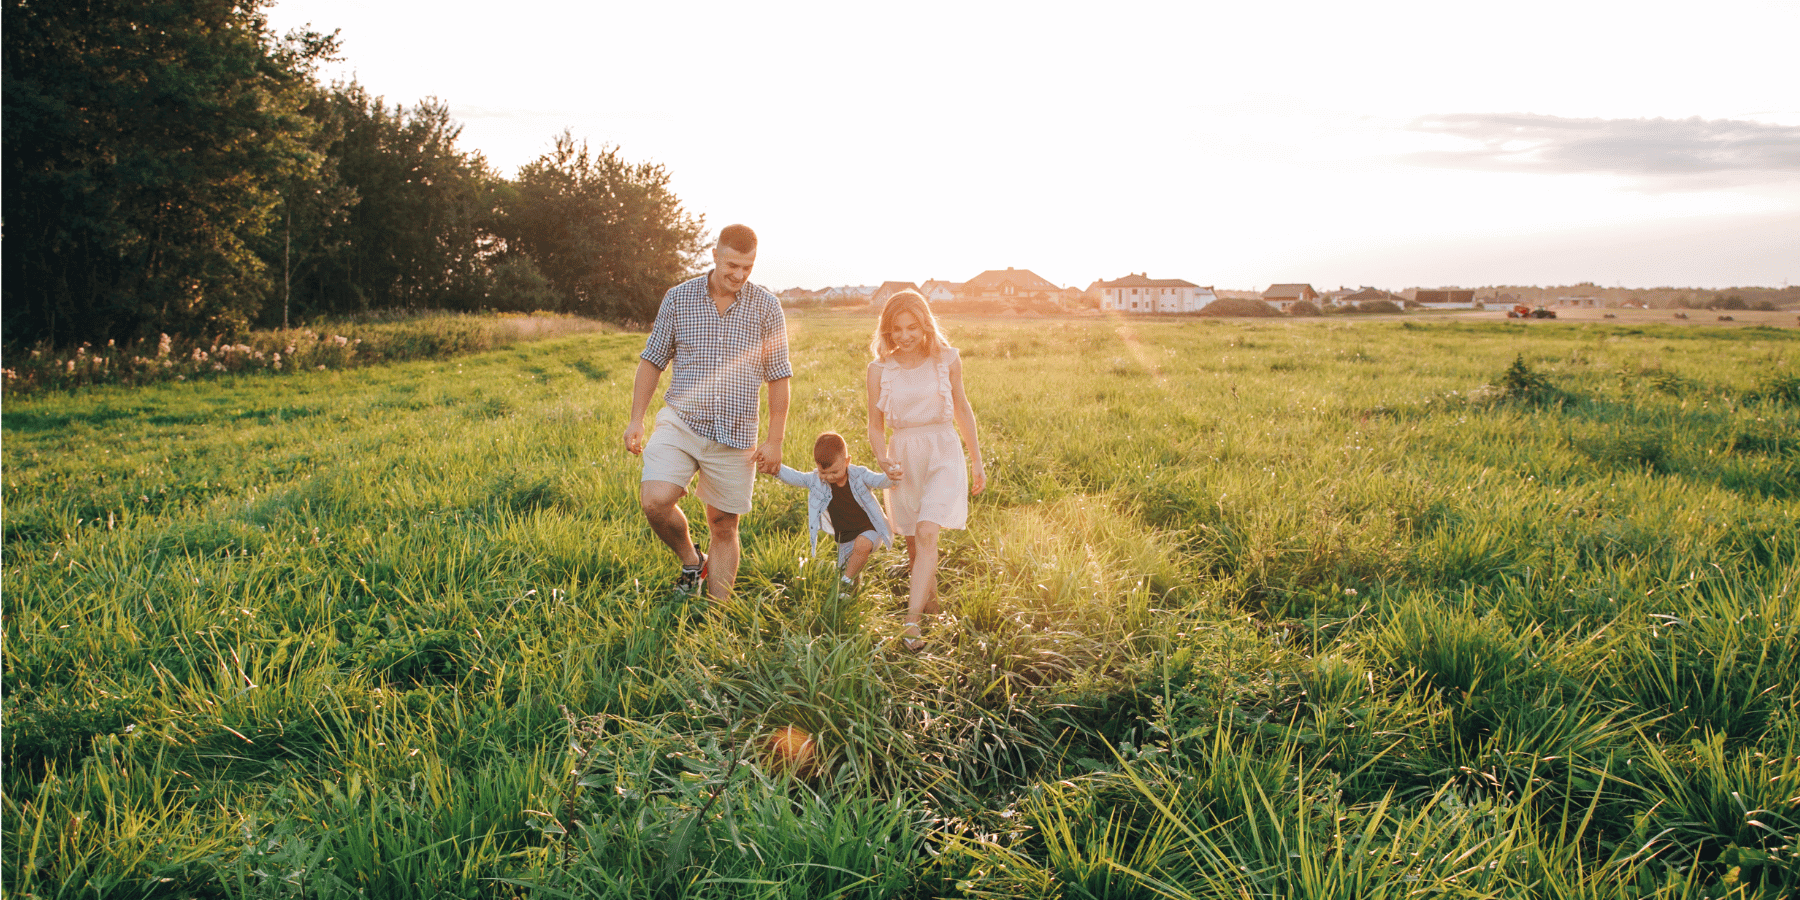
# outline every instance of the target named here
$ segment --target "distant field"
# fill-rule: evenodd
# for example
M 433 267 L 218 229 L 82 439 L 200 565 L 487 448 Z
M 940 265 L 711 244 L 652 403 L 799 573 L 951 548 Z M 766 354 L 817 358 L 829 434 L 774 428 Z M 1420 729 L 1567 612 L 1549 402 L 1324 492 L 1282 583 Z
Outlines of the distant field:
M 950 320 L 988 453 L 991 487 L 946 547 L 944 609 L 917 658 L 896 649 L 904 582 L 895 553 L 878 557 L 859 596 L 839 596 L 829 565 L 807 562 L 803 497 L 761 478 L 737 597 L 716 609 L 668 596 L 674 563 L 652 540 L 635 503 L 637 461 L 617 447 L 641 334 L 578 335 L 439 361 L 8 396 L 4 404 L 4 866 L 9 896 L 395 897 L 1786 897 L 1800 889 L 1800 624 L 1800 329 L 1715 326 L 1693 311 L 1688 323 L 1472 321 L 1453 317 L 1231 321 Z M 795 373 L 786 462 L 805 467 L 813 434 L 839 429 L 861 462 L 867 316 L 792 318 Z M 766 749 L 784 725 L 815 736 L 817 754 L 799 766 Z

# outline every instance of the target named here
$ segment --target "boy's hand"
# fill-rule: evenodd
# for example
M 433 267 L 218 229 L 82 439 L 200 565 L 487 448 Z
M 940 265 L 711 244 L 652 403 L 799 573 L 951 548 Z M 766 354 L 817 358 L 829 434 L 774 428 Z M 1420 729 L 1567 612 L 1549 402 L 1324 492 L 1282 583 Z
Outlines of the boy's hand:
M 899 482 L 903 479 L 904 473 L 904 467 L 896 462 L 884 460 L 879 462 L 884 473 L 891 481 Z

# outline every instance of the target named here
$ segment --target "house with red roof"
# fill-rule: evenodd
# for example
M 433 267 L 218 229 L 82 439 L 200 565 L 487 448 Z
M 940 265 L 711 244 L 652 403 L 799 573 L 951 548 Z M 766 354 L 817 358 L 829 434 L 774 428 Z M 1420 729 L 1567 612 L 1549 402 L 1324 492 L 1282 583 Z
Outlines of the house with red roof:
M 1196 312 L 1217 299 L 1212 286 L 1200 286 L 1182 279 L 1151 279 L 1144 273 L 1132 273 L 1122 278 L 1098 282 L 1090 289 L 1097 289 L 1101 295 L 1100 310 L 1105 311 L 1136 313 L 1183 313 Z
M 1273 284 L 1261 294 L 1261 299 L 1285 313 L 1293 303 L 1302 300 L 1317 304 L 1321 296 L 1308 283 L 1285 283 L 1283 284 Z
M 965 282 L 961 293 L 964 300 L 994 302 L 998 304 L 1006 304 L 1033 299 L 1053 301 L 1061 288 L 1029 270 L 1010 268 L 1002 270 L 988 270 Z
M 918 285 L 911 282 L 890 281 L 882 282 L 870 296 L 870 305 L 878 309 L 884 306 L 889 298 L 902 291 L 909 290 L 923 294 Z

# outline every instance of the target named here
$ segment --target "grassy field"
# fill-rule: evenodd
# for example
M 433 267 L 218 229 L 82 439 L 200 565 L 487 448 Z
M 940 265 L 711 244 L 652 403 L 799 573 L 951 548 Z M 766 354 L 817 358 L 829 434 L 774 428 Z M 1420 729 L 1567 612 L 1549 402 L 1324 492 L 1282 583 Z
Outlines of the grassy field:
M 431 362 L 9 396 L 4 403 L 4 871 L 14 897 L 1039 897 L 1043 898 L 1782 897 L 1800 890 L 1800 624 L 1800 334 L 1790 329 L 1402 321 L 955 321 L 993 484 L 945 547 L 944 606 L 917 658 L 896 648 L 905 578 L 885 551 L 856 596 L 839 595 L 829 563 L 807 561 L 801 493 L 760 478 L 737 596 L 716 608 L 668 596 L 675 563 L 654 544 L 635 504 L 637 461 L 617 448 L 641 335 L 590 334 Z M 804 467 L 816 431 L 842 430 L 860 461 L 866 319 L 823 316 L 792 321 L 795 377 L 787 462 Z M 817 755 L 798 762 L 771 752 L 769 737 L 789 725 L 816 737 Z

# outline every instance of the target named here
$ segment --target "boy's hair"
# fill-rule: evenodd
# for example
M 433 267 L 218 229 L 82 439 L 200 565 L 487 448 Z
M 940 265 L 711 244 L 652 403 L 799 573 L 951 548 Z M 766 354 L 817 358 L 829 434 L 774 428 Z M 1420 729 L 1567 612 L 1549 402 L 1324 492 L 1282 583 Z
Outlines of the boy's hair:
M 841 458 L 848 458 L 847 445 L 844 438 L 838 433 L 830 431 L 820 434 L 815 443 L 814 452 L 815 462 L 821 467 L 832 465 Z
M 725 227 L 720 233 L 717 245 L 741 253 L 754 253 L 757 248 L 757 237 L 754 231 L 747 226 L 740 224 L 735 224 Z
M 890 335 L 894 327 L 894 321 L 901 313 L 912 313 L 924 331 L 923 348 L 928 357 L 934 355 L 942 348 L 951 346 L 943 334 L 927 300 L 917 291 L 908 289 L 899 291 L 889 297 L 882 308 L 877 327 L 872 337 L 870 347 L 873 356 L 878 360 L 885 359 L 891 354 L 894 348 Z

